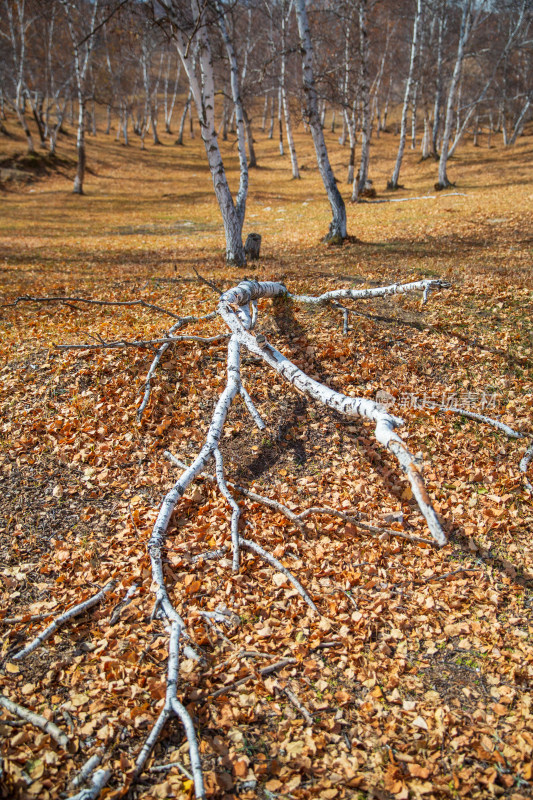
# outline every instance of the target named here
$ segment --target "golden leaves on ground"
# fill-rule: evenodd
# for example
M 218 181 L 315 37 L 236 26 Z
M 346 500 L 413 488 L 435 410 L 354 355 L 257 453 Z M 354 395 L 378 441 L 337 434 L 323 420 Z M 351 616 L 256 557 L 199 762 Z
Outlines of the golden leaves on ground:
M 385 397 L 393 414 L 406 418 L 409 449 L 422 454 L 428 490 L 450 533 L 450 545 L 440 552 L 392 537 L 368 538 L 358 527 L 322 516 L 307 518 L 303 535 L 284 517 L 248 503 L 242 516 L 258 541 L 299 578 L 325 616 L 314 619 L 287 579 L 247 553 L 236 577 L 227 560 L 193 563 L 192 556 L 230 543 L 227 505 L 209 483 L 196 483 L 178 507 L 172 521 L 164 567 L 171 595 L 206 663 L 182 659 L 178 694 L 196 721 L 209 796 L 254 798 L 265 792 L 298 798 L 445 798 L 528 797 L 532 778 L 531 638 L 532 504 L 517 465 L 527 443 L 510 441 L 499 432 L 434 407 L 455 400 L 531 434 L 530 256 L 526 240 L 532 223 L 523 209 L 520 183 L 501 189 L 500 151 L 493 149 L 482 180 L 459 155 L 468 196 L 417 203 L 354 206 L 348 226 L 362 241 L 327 250 L 317 243 L 327 226 L 327 207 L 312 171 L 296 183 L 268 140 L 259 137 L 266 169 L 254 172 L 249 208 L 264 234 L 265 258 L 254 267 L 258 279 L 284 278 L 292 290 L 303 292 L 439 276 L 455 286 L 423 307 L 410 297 L 360 304 L 344 339 L 340 315 L 328 309 L 262 309 L 268 338 L 309 373 L 348 393 Z M 57 800 L 84 762 L 102 746 L 113 776 L 105 797 L 117 799 L 131 778 L 135 756 L 163 705 L 167 649 L 165 630 L 151 615 L 149 562 L 145 547 L 161 496 L 176 477 L 163 449 L 189 458 L 200 446 L 225 373 L 224 346 L 178 346 L 154 376 L 152 397 L 142 424 L 134 420 L 152 354 L 136 350 L 55 353 L 51 343 L 159 336 L 168 322 L 147 311 L 21 306 L 2 313 L 0 416 L 2 443 L 0 514 L 2 655 L 1 692 L 55 722 L 71 737 L 74 753 L 66 755 L 44 734 L 1 713 L 5 796 Z M 186 215 L 196 226 L 219 221 L 211 195 L 189 202 L 190 170 L 202 169 L 198 141 L 181 150 L 174 174 L 165 166 L 171 147 L 133 155 L 98 136 L 101 158 L 124 168 L 108 198 L 109 183 L 89 175 L 87 196 L 66 209 L 63 178 L 4 198 L 3 271 L 8 295 L 60 293 L 119 299 L 139 297 L 176 311 L 205 313 L 216 304 L 216 294 L 190 279 L 192 264 L 224 288 L 242 277 L 214 256 L 223 245 L 219 229 L 150 237 L 134 227 Z M 311 406 L 251 361 L 243 365 L 243 380 L 269 427 L 257 432 L 237 404 L 231 413 L 222 447 L 229 478 L 299 510 L 312 505 L 332 505 L 373 525 L 424 535 L 422 519 L 391 458 L 375 444 L 365 423 L 343 421 Z M 173 764 L 166 773 L 146 771 L 137 792 L 142 798 L 191 797 L 188 755 L 181 728 L 168 724 L 149 765 Z M 101 605 L 57 631 L 52 639 L 19 665 L 9 653 L 113 576 L 119 583 Z M 406 154 L 405 182 L 421 195 L 435 168 Z M 386 133 L 376 142 L 375 185 L 388 173 L 395 139 Z M 520 180 L 531 180 L 528 139 L 507 155 Z M 223 606 L 233 613 L 223 639 L 200 615 Z M 53 229 L 40 217 L 44 190 L 50 217 L 66 214 L 71 227 Z M 263 679 L 258 670 L 285 657 L 297 661 Z M 140 156 L 146 178 L 132 204 L 129 181 L 137 177 Z M 139 587 L 112 626 L 111 615 L 134 582 Z M 284 225 L 274 224 L 265 208 L 283 202 Z M 284 691 L 291 691 L 314 719 L 309 726 Z M 192 326 L 194 333 L 216 334 L 218 322 Z M 213 693 L 244 678 L 250 680 L 213 699 Z M 180 205 L 160 198 L 166 191 L 179 193 Z M 296 146 L 309 154 L 310 142 L 300 133 Z

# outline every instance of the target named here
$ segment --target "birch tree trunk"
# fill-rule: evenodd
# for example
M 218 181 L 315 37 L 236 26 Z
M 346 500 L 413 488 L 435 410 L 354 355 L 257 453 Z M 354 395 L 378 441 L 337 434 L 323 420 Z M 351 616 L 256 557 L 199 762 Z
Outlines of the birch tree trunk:
M 75 27 L 71 4 L 66 0 L 60 0 L 64 10 L 73 48 L 74 66 L 78 104 L 78 122 L 76 146 L 77 150 L 77 166 L 73 189 L 73 193 L 82 195 L 84 182 L 86 163 L 85 136 L 86 115 L 85 96 L 85 81 L 94 43 L 94 35 L 95 25 L 98 9 L 99 0 L 94 0 L 91 17 L 89 21 L 89 35 L 83 43 L 79 45 L 79 33 Z M 80 51 L 80 46 L 86 48 L 83 57 Z
M 391 178 L 386 187 L 393 190 L 399 189 L 399 177 L 405 148 L 407 132 L 407 117 L 410 98 L 413 93 L 418 49 L 418 34 L 422 10 L 422 0 L 417 0 L 417 4 L 414 19 L 411 46 L 410 63 L 408 77 L 406 84 L 402 111 L 400 131 L 400 140 L 396 162 L 394 170 Z M 416 115 L 416 106 L 414 112 Z
M 193 92 L 189 91 L 184 107 L 181 118 L 180 123 L 178 135 L 176 142 L 177 145 L 183 145 L 183 141 L 184 129 L 187 115 L 191 101 Z
M 314 144 L 319 169 L 328 197 L 332 212 L 332 220 L 325 241 L 332 243 L 342 243 L 347 235 L 346 208 L 336 183 L 329 159 L 318 109 L 318 99 L 315 85 L 313 69 L 313 50 L 305 0 L 296 0 L 295 5 L 302 56 L 303 85 L 306 102 L 306 113 Z
M 431 147 L 433 158 L 438 159 L 438 149 L 437 145 L 440 125 L 440 119 L 442 100 L 442 79 L 443 57 L 444 14 L 446 3 L 441 3 L 441 11 L 438 22 L 437 54 L 435 96 L 434 102 L 433 121 Z
M 282 90 L 281 85 L 278 88 L 278 119 L 279 141 L 279 151 L 281 156 L 284 156 L 283 130 L 282 117 Z
M 472 16 L 472 0 L 463 0 L 457 52 L 454 69 L 448 92 L 446 115 L 439 165 L 438 181 L 434 188 L 442 189 L 452 186 L 447 176 L 447 165 L 452 128 L 456 96 L 461 76 L 466 44 L 471 33 L 473 21 Z
M 231 68 L 231 86 L 237 123 L 238 146 L 240 169 L 240 181 L 235 204 L 227 180 L 218 142 L 215 124 L 215 91 L 213 62 L 205 6 L 199 8 L 196 2 L 192 0 L 191 4 L 200 73 L 198 78 L 190 41 L 183 31 L 178 28 L 175 34 L 178 51 L 189 80 L 191 94 L 196 106 L 202 136 L 213 181 L 215 193 L 222 217 L 225 232 L 227 261 L 238 266 L 244 265 L 246 261 L 242 238 L 242 230 L 245 214 L 248 185 L 248 171 L 245 146 L 245 130 L 243 112 L 239 89 L 239 74 L 236 58 L 227 28 L 224 10 L 219 6 L 218 24 L 223 37 Z M 168 4 L 164 8 L 179 24 L 180 18 L 179 10 Z
M 350 149 L 349 161 L 347 177 L 347 184 L 352 185 L 354 178 L 355 150 L 356 139 L 355 128 L 355 116 L 353 112 L 350 118 L 348 110 L 348 92 L 350 80 L 350 36 L 352 19 L 350 15 L 350 19 L 346 22 L 345 29 L 344 64 L 343 89 L 343 125 L 342 144 L 344 144 L 347 130 L 349 139 Z
M 370 99 L 369 72 L 369 46 L 367 28 L 367 16 L 368 0 L 359 0 L 359 40 L 360 62 L 360 91 L 362 111 L 361 122 L 361 154 L 359 170 L 353 181 L 352 202 L 357 202 L 368 181 L 372 119 L 372 115 Z
M 32 136 L 29 128 L 25 113 L 24 91 L 25 85 L 26 55 L 26 35 L 27 23 L 25 15 L 25 3 L 20 1 L 16 3 L 16 21 L 12 2 L 4 0 L 4 4 L 9 30 L 13 60 L 13 65 L 16 75 L 15 108 L 15 113 L 24 133 L 27 144 L 27 151 L 30 155 L 35 153 L 35 149 Z
M 274 95 L 272 95 L 270 105 L 270 118 L 269 131 L 268 138 L 271 139 L 273 138 L 274 126 L 274 114 L 275 100 Z
M 289 100 L 287 95 L 286 86 L 286 28 L 289 16 L 292 9 L 292 0 L 290 2 L 288 12 L 286 9 L 286 1 L 282 0 L 281 11 L 282 16 L 281 21 L 281 51 L 280 82 L 281 96 L 285 121 L 287 140 L 291 161 L 292 175 L 293 179 L 299 179 L 300 177 L 291 121 Z M 280 137 L 280 148 L 282 145 L 282 140 Z
M 525 123 L 527 113 L 531 107 L 531 95 L 526 100 L 514 126 L 513 132 L 509 140 L 508 145 L 513 146 L 516 142 L 517 138 L 521 135 L 522 130 Z

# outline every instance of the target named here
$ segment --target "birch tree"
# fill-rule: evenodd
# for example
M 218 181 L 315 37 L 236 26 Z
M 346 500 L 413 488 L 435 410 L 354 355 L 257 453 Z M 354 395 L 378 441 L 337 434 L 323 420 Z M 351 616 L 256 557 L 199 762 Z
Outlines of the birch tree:
M 28 18 L 26 0 L 4 0 L 5 21 L 8 25 L 0 27 L 0 35 L 9 42 L 12 62 L 11 76 L 15 89 L 13 106 L 18 120 L 26 139 L 28 153 L 33 154 L 35 150 L 33 139 L 25 113 L 25 103 L 27 52 L 27 45 L 28 31 L 32 23 L 32 19 Z
M 85 143 L 86 125 L 86 108 L 87 90 L 86 81 L 95 39 L 95 27 L 99 6 L 99 0 L 94 0 L 87 27 L 85 16 L 85 7 L 81 8 L 72 0 L 59 0 L 64 10 L 72 47 L 75 83 L 78 105 L 78 120 L 76 145 L 77 153 L 77 166 L 73 189 L 73 193 L 83 195 L 83 189 L 86 165 L 86 147 Z
M 236 114 L 240 171 L 239 187 L 235 201 L 230 190 L 218 142 L 215 120 L 215 97 L 214 68 L 211 41 L 215 21 L 209 17 L 206 5 L 200 7 L 192 0 L 189 8 L 175 0 L 158 0 L 154 5 L 154 12 L 161 21 L 165 16 L 169 22 L 184 69 L 188 77 L 191 95 L 195 104 L 218 204 L 221 212 L 226 237 L 226 260 L 240 267 L 246 263 L 242 235 L 248 188 L 248 170 L 245 147 L 245 126 L 239 84 L 239 71 L 233 46 L 229 33 L 223 5 L 217 5 L 219 27 L 223 37 L 230 64 L 232 97 Z
M 361 152 L 359 170 L 353 181 L 351 202 L 357 202 L 367 183 L 369 170 L 372 115 L 370 96 L 369 58 L 368 21 L 368 0 L 358 0 L 359 36 L 360 80 L 359 86 L 362 112 L 361 127 Z
M 347 236 L 346 208 L 342 197 L 338 189 L 329 158 L 320 117 L 313 67 L 313 48 L 305 0 L 295 0 L 295 7 L 301 48 L 303 85 L 306 102 L 305 114 L 311 131 L 319 169 L 330 203 L 332 214 L 332 219 L 325 241 L 332 243 L 341 243 Z
M 457 93 L 460 82 L 467 43 L 470 37 L 474 23 L 474 17 L 479 15 L 479 11 L 474 12 L 474 0 L 462 0 L 461 7 L 461 17 L 454 68 L 448 90 L 446 113 L 439 163 L 438 180 L 434 188 L 445 189 L 452 185 L 447 176 L 447 168 L 454 115 L 454 111 Z
M 417 0 L 414 17 L 411 44 L 409 71 L 406 83 L 401 119 L 400 134 L 400 139 L 396 162 L 391 179 L 387 184 L 387 188 L 394 190 L 399 188 L 399 177 L 405 148 L 407 133 L 407 119 L 409 103 L 414 94 L 419 42 L 419 27 L 421 23 L 422 9 L 422 0 Z M 416 110 L 412 114 L 416 116 Z

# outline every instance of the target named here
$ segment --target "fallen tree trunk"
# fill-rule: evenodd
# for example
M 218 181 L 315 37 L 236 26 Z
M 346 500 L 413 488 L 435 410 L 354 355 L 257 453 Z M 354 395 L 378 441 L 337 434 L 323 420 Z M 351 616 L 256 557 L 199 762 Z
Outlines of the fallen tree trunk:
M 317 295 L 292 295 L 282 283 L 245 280 L 220 295 L 216 313 L 227 329 L 213 336 L 177 336 L 174 332 L 187 324 L 212 321 L 215 315 L 178 318 L 167 336 L 149 340 L 105 342 L 102 338 L 90 344 L 62 345 L 62 349 L 74 348 L 141 347 L 157 350 L 145 384 L 141 413 L 149 403 L 151 381 L 164 352 L 173 345 L 193 343 L 197 346 L 227 343 L 227 371 L 226 384 L 215 406 L 203 445 L 190 466 L 171 459 L 184 470 L 162 501 L 147 547 L 150 559 L 154 604 L 152 619 L 160 619 L 166 627 L 168 652 L 167 675 L 164 704 L 137 757 L 135 765 L 126 778 L 126 785 L 137 780 L 143 772 L 167 721 L 174 717 L 182 723 L 189 746 L 190 772 L 197 798 L 205 796 L 201 759 L 191 711 L 178 698 L 178 677 L 181 651 L 190 659 L 203 664 L 204 658 L 198 654 L 166 581 L 165 560 L 167 533 L 173 512 L 191 483 L 198 477 L 206 477 L 217 484 L 230 509 L 231 566 L 234 574 L 241 569 L 241 549 L 264 561 L 285 578 L 308 607 L 308 614 L 324 617 L 320 598 L 313 598 L 287 566 L 250 536 L 243 536 L 240 530 L 243 509 L 234 498 L 233 492 L 282 514 L 303 532 L 303 520 L 312 515 L 331 515 L 378 536 L 399 535 L 410 541 L 431 544 L 430 540 L 360 522 L 357 517 L 327 506 L 313 506 L 297 514 L 283 504 L 237 486 L 226 480 L 223 459 L 219 447 L 228 413 L 235 398 L 241 396 L 254 423 L 261 431 L 265 425 L 242 381 L 241 364 L 243 350 L 255 357 L 254 362 L 276 373 L 289 385 L 318 404 L 350 417 L 357 416 L 373 422 L 376 441 L 393 454 L 408 481 L 436 546 L 446 545 L 446 536 L 425 488 L 417 459 L 410 452 L 397 432 L 403 421 L 387 412 L 380 404 L 367 398 L 345 395 L 312 378 L 272 345 L 263 334 L 254 332 L 259 316 L 259 300 L 282 298 L 302 304 L 334 306 L 340 300 L 348 301 L 422 291 L 425 303 L 430 292 L 447 288 L 449 284 L 435 279 L 368 289 L 341 289 Z M 103 601 L 114 584 L 108 584 L 96 594 L 56 618 L 28 644 L 13 655 L 13 660 L 21 661 L 47 640 L 64 624 Z M 110 778 L 109 756 L 88 761 L 83 773 L 84 796 L 96 798 Z M 313 719 L 290 688 L 280 689 L 309 725 Z M 224 558 L 228 547 L 201 553 L 189 560 L 193 565 L 206 560 Z M 123 606 L 129 603 L 137 588 L 135 583 L 111 613 L 114 625 Z M 226 618 L 223 613 L 201 611 L 200 616 L 211 625 Z M 272 669 L 283 669 L 284 661 L 257 671 L 258 676 L 269 674 Z M 158 314 L 164 310 L 152 304 L 134 301 Z M 205 475 L 204 469 L 213 459 L 215 475 Z M 213 698 L 230 688 L 213 692 Z

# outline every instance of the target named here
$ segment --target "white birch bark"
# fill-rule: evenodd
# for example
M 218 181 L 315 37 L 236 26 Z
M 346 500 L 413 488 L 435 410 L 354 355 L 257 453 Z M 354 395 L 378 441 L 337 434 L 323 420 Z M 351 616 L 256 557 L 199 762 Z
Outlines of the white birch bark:
M 292 10 L 293 0 L 290 0 L 288 8 L 286 10 L 286 1 L 282 0 L 281 9 L 281 40 L 280 44 L 281 48 L 280 81 L 281 96 L 286 129 L 287 141 L 291 161 L 292 175 L 293 179 L 299 179 L 300 175 L 292 128 L 289 99 L 286 87 L 286 30 L 288 21 Z M 280 147 L 282 143 L 282 139 L 280 137 Z
M 30 129 L 26 118 L 24 98 L 26 63 L 26 34 L 29 24 L 25 12 L 25 0 L 16 0 L 16 4 L 4 0 L 4 6 L 8 24 L 15 77 L 15 112 L 22 128 L 27 142 L 27 152 L 31 154 L 36 153 Z M 13 5 L 16 10 L 16 19 L 15 15 Z
M 446 114 L 439 163 L 438 181 L 436 185 L 440 190 L 452 186 L 447 176 L 447 168 L 456 96 L 461 77 L 466 45 L 473 27 L 473 17 L 472 10 L 473 0 L 463 0 L 460 26 L 455 64 L 448 92 Z
M 211 173 L 216 197 L 221 213 L 226 237 L 226 258 L 229 263 L 243 265 L 246 261 L 242 239 L 242 230 L 245 212 L 248 183 L 248 174 L 244 144 L 244 124 L 238 86 L 238 74 L 232 64 L 231 75 L 235 109 L 239 106 L 240 121 L 238 133 L 239 155 L 241 171 L 239 188 L 235 204 L 227 179 L 218 143 L 215 122 L 215 91 L 213 62 L 204 5 L 200 9 L 193 0 L 191 6 L 196 29 L 195 38 L 201 77 L 197 76 L 191 44 L 183 31 L 178 28 L 175 33 L 177 48 L 189 81 L 191 93 L 194 100 Z M 171 4 L 161 2 L 171 18 L 179 25 L 180 17 Z M 219 14 L 219 24 L 225 24 L 224 15 Z
M 301 48 L 304 91 L 306 99 L 306 114 L 312 135 L 319 169 L 328 197 L 332 212 L 332 219 L 329 230 L 325 240 L 332 243 L 340 243 L 347 237 L 347 226 L 345 205 L 336 183 L 329 159 L 318 108 L 318 99 L 315 85 L 313 69 L 313 49 L 306 6 L 306 0 L 296 0 L 295 5 Z
M 73 50 L 74 71 L 78 104 L 78 122 L 76 146 L 77 150 L 77 166 L 73 189 L 73 193 L 82 195 L 83 191 L 86 163 L 85 134 L 86 130 L 85 107 L 86 100 L 85 93 L 85 81 L 93 49 L 95 36 L 94 35 L 95 24 L 98 10 L 99 0 L 94 0 L 92 11 L 89 21 L 89 35 L 84 43 L 80 46 L 79 41 L 79 33 L 76 29 L 72 12 L 72 5 L 70 0 L 60 0 L 65 13 L 68 28 Z M 84 48 L 84 53 L 80 52 L 80 47 Z
M 390 182 L 388 184 L 388 188 L 394 190 L 399 188 L 399 177 L 405 148 L 407 133 L 407 118 L 410 99 L 413 94 L 415 83 L 415 74 L 418 51 L 418 35 L 422 11 L 422 0 L 417 0 L 416 10 L 414 16 L 409 69 L 405 90 L 400 129 L 400 139 L 396 162 Z M 416 114 L 416 107 L 413 113 Z
M 358 174 L 354 177 L 351 201 L 357 202 L 368 180 L 372 118 L 369 81 L 369 48 L 367 28 L 367 12 L 368 0 L 359 0 L 359 40 L 360 62 L 360 91 L 362 111 L 361 126 L 361 154 Z

